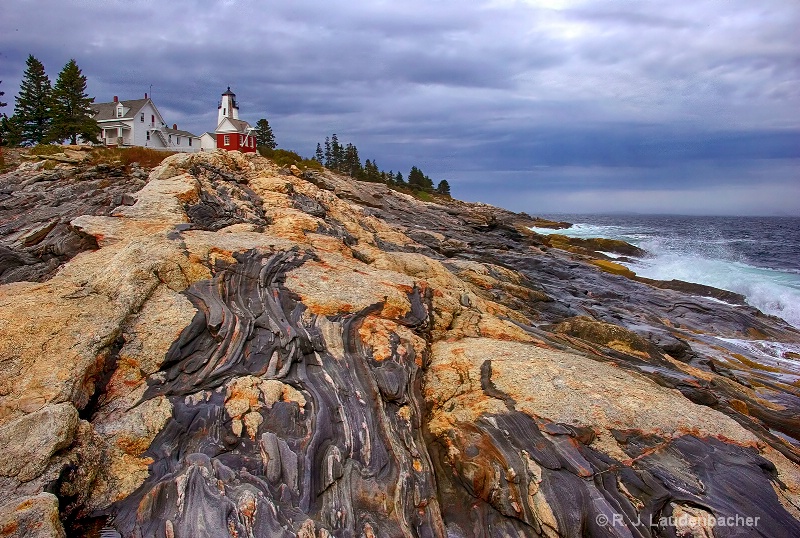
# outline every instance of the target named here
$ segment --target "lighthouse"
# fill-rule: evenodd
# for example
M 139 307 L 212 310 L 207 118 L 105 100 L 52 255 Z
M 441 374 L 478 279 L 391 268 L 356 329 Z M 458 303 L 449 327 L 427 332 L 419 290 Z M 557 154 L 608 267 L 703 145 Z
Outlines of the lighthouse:
M 236 100 L 236 95 L 231 90 L 230 86 L 228 86 L 226 91 L 222 94 L 221 99 L 218 105 L 218 125 L 222 122 L 224 118 L 239 119 L 239 111 L 238 104 Z
M 218 106 L 218 124 L 214 133 L 208 133 L 208 149 L 216 148 L 231 151 L 256 152 L 256 141 L 255 130 L 248 122 L 239 119 L 239 106 L 234 93 L 228 85 L 226 92 L 222 93 Z

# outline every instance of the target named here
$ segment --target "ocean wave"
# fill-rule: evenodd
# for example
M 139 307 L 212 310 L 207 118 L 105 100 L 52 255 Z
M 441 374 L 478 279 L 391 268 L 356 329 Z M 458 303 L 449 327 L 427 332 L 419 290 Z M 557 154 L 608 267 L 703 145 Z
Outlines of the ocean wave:
M 565 230 L 532 229 L 538 233 L 549 234 L 556 233 L 579 238 L 599 237 L 623 240 L 645 250 L 648 256 L 623 263 L 642 277 L 660 280 L 679 280 L 716 287 L 743 295 L 748 303 L 765 313 L 782 318 L 795 327 L 800 328 L 800 270 L 795 263 L 786 263 L 784 267 L 776 268 L 758 266 L 759 261 L 769 263 L 770 256 L 757 256 L 769 251 L 780 242 L 763 233 L 761 239 L 747 236 L 751 232 L 741 229 L 731 232 L 727 232 L 722 222 L 675 218 L 674 222 L 665 220 L 638 224 L 630 223 L 626 225 L 578 223 Z M 771 259 L 784 262 L 790 254 Z M 763 250 L 752 250 L 753 245 L 763 246 Z M 740 237 L 725 237 L 729 233 Z

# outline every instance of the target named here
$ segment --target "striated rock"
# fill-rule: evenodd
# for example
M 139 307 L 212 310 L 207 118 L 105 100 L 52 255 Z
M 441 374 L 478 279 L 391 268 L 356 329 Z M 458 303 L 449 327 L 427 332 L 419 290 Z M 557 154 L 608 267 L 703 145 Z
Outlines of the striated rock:
M 93 190 L 80 205 L 55 205 L 47 215 L 37 213 L 43 183 L 67 193 L 105 172 L 82 165 L 57 176 L 31 162 L 4 176 L 12 202 L 6 215 L 25 228 L 0 248 L 0 260 L 41 281 L 0 285 L 0 441 L 9 448 L 0 456 L 0 536 L 61 536 L 109 525 L 124 537 L 323 536 L 552 536 L 792 536 L 800 534 L 800 371 L 793 362 L 736 346 L 737 338 L 800 344 L 799 332 L 751 308 L 708 301 L 697 290 L 601 272 L 585 255 L 627 247 L 599 241 L 553 249 L 527 229 L 537 221 L 496 207 L 455 201 L 423 202 L 379 184 L 362 183 L 327 172 L 288 173 L 256 154 L 214 152 L 173 155 L 152 171 L 146 184 L 127 193 L 124 172 L 112 197 L 96 206 L 93 200 L 113 193 Z M 84 238 L 92 245 L 50 260 L 52 270 L 41 272 L 33 249 L 61 229 Z M 710 518 L 758 517 L 758 525 L 710 526 Z

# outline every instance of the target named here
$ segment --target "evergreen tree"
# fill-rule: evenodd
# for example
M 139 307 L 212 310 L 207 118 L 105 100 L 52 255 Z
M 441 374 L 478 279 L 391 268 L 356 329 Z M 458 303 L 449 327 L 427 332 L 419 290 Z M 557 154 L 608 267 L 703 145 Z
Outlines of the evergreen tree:
M 325 153 L 324 151 L 325 158 L 324 165 L 328 168 L 332 168 L 333 164 L 333 159 L 332 148 L 330 138 L 326 136 L 325 141 Z
M 412 166 L 412 167 L 408 175 L 408 184 L 412 187 L 421 188 L 424 183 L 424 174 L 416 166 Z
M 342 171 L 344 164 L 344 148 L 340 144 L 338 140 L 338 136 L 334 133 L 331 138 L 331 163 L 330 167 L 338 171 Z
M 404 178 L 401 172 L 399 170 L 394 178 L 394 182 L 396 185 L 401 187 L 406 185 Z
M 85 94 L 87 81 L 74 59 L 71 59 L 60 72 L 52 93 L 52 109 L 53 121 L 46 140 L 60 142 L 68 138 L 72 144 L 76 144 L 79 135 L 85 140 L 96 143 L 100 130 L 96 121 L 92 118 L 93 112 L 90 106 L 95 100 Z
M 362 167 L 356 146 L 350 143 L 348 143 L 344 149 L 341 171 L 345 172 L 350 176 L 356 178 L 361 177 Z
M 318 143 L 316 147 L 316 150 L 314 159 L 320 164 L 324 164 L 325 162 L 325 155 L 323 152 L 322 147 L 320 143 Z
M 381 182 L 385 173 L 382 174 L 377 165 L 375 161 L 367 159 L 364 165 L 364 180 L 372 182 Z
M 9 117 L 4 114 L 0 120 L 0 137 L 2 140 L 2 145 L 7 146 L 15 146 L 20 144 L 21 140 L 21 135 L 19 126 L 14 115 Z
M 258 147 L 266 147 L 274 150 L 277 146 L 272 129 L 267 119 L 261 118 L 256 124 L 256 141 Z
M 45 72 L 43 64 L 33 56 L 29 55 L 18 95 L 15 100 L 15 121 L 19 128 L 20 136 L 20 143 L 24 145 L 31 145 L 41 143 L 45 138 L 50 130 L 52 119 L 51 103 L 52 91 L 51 83 Z
M 5 126 L 7 119 L 4 113 L 0 118 L 0 147 L 4 146 L 4 140 L 6 136 L 5 133 L 6 131 Z M 8 104 L 0 100 L 0 108 L 4 107 Z M 0 90 L 0 99 L 6 93 Z M 0 160 L 2 157 L 0 153 Z M 2 82 L 0 80 L 0 85 Z
M 450 186 L 447 180 L 441 180 L 437 186 L 436 191 L 439 194 L 450 197 L 451 193 L 450 190 Z

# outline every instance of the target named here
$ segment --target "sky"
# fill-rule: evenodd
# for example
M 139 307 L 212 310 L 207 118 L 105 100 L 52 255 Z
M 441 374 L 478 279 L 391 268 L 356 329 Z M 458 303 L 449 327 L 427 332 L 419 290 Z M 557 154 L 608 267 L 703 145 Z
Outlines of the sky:
M 310 156 L 327 134 L 357 145 L 362 159 L 374 159 L 381 169 L 407 172 L 415 164 L 435 181 L 447 179 L 456 198 L 484 202 L 534 214 L 602 212 L 761 215 L 800 215 L 800 3 L 796 0 L 488 0 L 361 0 L 357 2 L 333 0 L 168 0 L 0 0 L 0 86 L 10 115 L 28 54 L 42 61 L 52 81 L 69 58 L 74 58 L 88 79 L 88 92 L 98 102 L 142 98 L 148 91 L 168 124 L 200 134 L 216 128 L 217 101 L 228 85 L 237 94 L 241 118 L 253 123 L 267 117 L 280 147 Z

